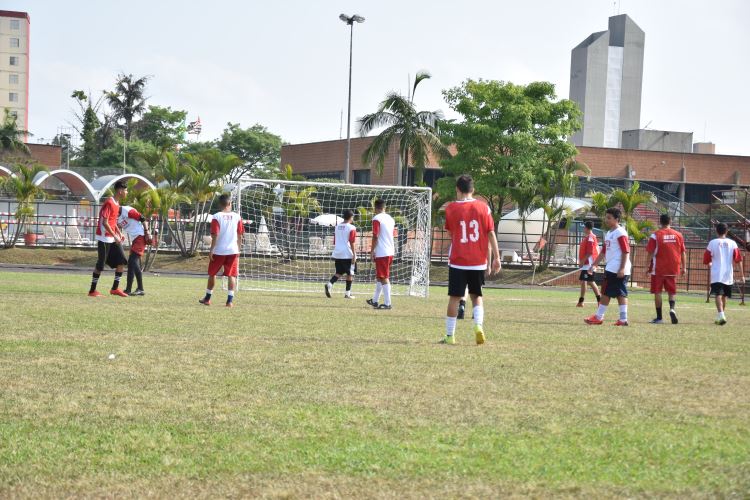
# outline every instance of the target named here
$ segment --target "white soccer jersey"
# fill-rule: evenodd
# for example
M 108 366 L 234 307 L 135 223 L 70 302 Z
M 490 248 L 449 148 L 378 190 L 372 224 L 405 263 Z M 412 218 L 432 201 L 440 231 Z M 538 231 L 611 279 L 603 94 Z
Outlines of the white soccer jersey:
M 356 238 L 356 227 L 349 223 L 341 223 L 336 225 L 334 233 L 334 249 L 332 255 L 333 258 L 338 259 L 350 259 L 354 257 L 349 243 L 354 243 Z
M 214 249 L 214 254 L 219 255 L 232 255 L 239 254 L 238 235 L 244 233 L 244 228 L 240 215 L 234 212 L 226 212 L 222 211 L 212 215 L 211 228 L 211 234 L 216 236 L 217 240 Z
M 711 264 L 711 283 L 722 283 L 726 285 L 733 285 L 734 263 L 741 261 L 741 254 L 737 245 L 734 241 L 725 237 L 726 238 L 717 238 L 710 241 L 704 254 L 704 263 Z
M 395 254 L 394 236 L 395 232 L 395 221 L 391 216 L 384 212 L 376 215 L 373 219 L 373 234 L 378 236 L 375 248 L 375 258 L 390 256 Z
M 121 228 L 121 230 L 129 235 L 132 240 L 139 236 L 144 236 L 145 234 L 143 225 L 140 221 L 141 215 L 138 211 L 131 207 L 127 206 L 121 206 L 120 209 L 117 221 L 117 225 Z
M 626 262 L 624 269 L 624 275 L 631 275 L 631 263 L 629 254 L 630 250 L 628 234 L 622 226 L 618 226 L 617 228 L 608 232 L 605 236 L 603 250 L 606 262 L 605 270 L 609 272 L 615 273 L 619 272 L 622 257 L 623 253 L 627 253 Z

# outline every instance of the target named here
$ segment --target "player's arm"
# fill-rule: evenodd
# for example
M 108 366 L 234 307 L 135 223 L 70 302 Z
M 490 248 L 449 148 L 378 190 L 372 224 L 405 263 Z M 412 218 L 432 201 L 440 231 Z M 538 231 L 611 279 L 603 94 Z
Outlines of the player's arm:
M 683 248 L 683 250 L 681 254 L 681 274 L 683 277 L 686 273 L 687 257 L 686 252 Z
M 350 233 L 349 240 L 349 245 L 350 245 L 353 257 L 352 258 L 352 263 L 355 263 L 357 258 L 356 251 L 356 230 L 352 230 Z
M 593 269 L 595 269 L 605 257 L 606 251 L 606 245 L 602 246 L 602 250 L 592 264 L 588 272 L 588 274 L 592 274 L 593 273 Z
M 237 226 L 237 237 L 238 247 L 241 251 L 243 245 L 244 233 L 244 225 L 242 220 L 240 219 Z
M 491 263 L 492 274 L 498 273 L 501 269 L 501 261 L 500 257 L 499 248 L 496 235 L 493 229 L 489 234 L 488 258 L 491 254 L 492 258 L 492 265 Z
M 373 230 L 371 244 L 371 256 L 374 260 L 375 256 L 375 251 L 377 244 L 378 236 L 380 228 L 380 223 L 376 219 L 373 223 Z
M 618 239 L 618 244 L 620 245 L 621 253 L 622 254 L 619 269 L 617 274 L 618 278 L 624 278 L 624 271 L 629 258 L 630 249 L 628 240 L 627 236 L 622 235 Z
M 212 261 L 214 257 L 214 253 L 215 247 L 217 243 L 220 227 L 217 221 L 215 219 L 211 221 L 211 243 L 209 249 L 209 260 Z
M 734 261 L 738 264 L 740 272 L 740 282 L 744 284 L 745 282 L 745 278 L 743 262 L 742 256 L 740 250 L 739 252 L 739 248 L 735 248 L 734 253 Z
M 105 234 L 112 234 L 116 242 L 122 241 L 122 236 L 118 226 L 116 226 L 117 231 L 111 227 L 109 223 L 109 216 L 111 212 L 111 208 L 109 205 L 105 205 L 100 212 L 100 219 L 101 223 L 105 230 Z

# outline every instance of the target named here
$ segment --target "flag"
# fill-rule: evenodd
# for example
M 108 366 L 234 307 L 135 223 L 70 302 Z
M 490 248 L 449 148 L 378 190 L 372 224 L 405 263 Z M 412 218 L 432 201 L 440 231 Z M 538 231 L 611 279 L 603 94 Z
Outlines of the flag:
M 200 117 L 198 117 L 196 121 L 192 122 L 189 123 L 187 127 L 187 133 L 189 134 L 193 134 L 197 135 L 201 133 L 202 127 Z

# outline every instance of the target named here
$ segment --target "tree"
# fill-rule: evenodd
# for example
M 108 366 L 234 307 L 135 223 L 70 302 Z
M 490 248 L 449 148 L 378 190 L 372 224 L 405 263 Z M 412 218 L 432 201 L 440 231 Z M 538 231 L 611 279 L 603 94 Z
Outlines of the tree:
M 244 130 L 238 123 L 229 122 L 224 130 L 221 137 L 215 144 L 221 152 L 234 155 L 242 160 L 242 164 L 229 175 L 229 182 L 237 182 L 241 177 L 246 176 L 258 178 L 274 178 L 279 168 L 282 138 L 270 132 L 263 125 L 257 124 Z
M 185 132 L 185 127 L 184 123 L 187 115 L 187 111 L 177 110 L 173 110 L 169 107 L 153 106 L 149 105 L 148 110 L 143 115 L 140 121 L 135 124 L 135 132 L 138 138 L 144 141 L 152 143 L 158 150 L 166 150 L 175 149 L 176 146 L 185 142 L 184 136 Z
M 512 188 L 521 192 L 539 185 L 545 171 L 563 168 L 578 152 L 567 139 L 580 128 L 580 112 L 575 102 L 563 99 L 557 102 L 553 84 L 546 82 L 535 82 L 525 86 L 501 81 L 467 80 L 460 86 L 444 91 L 443 95 L 451 108 L 462 116 L 462 121 L 443 125 L 443 142 L 456 146 L 457 154 L 440 163 L 447 176 L 438 182 L 438 190 L 447 197 L 454 189 L 454 177 L 465 173 L 472 175 L 475 181 L 476 191 L 486 199 L 497 221 L 501 215 L 503 206 L 509 200 Z
M 29 149 L 26 145 L 23 140 L 26 135 L 30 135 L 28 131 L 19 129 L 17 123 L 17 117 L 11 114 L 9 109 L 5 107 L 3 121 L 0 127 L 0 156 L 4 159 L 15 159 L 20 156 L 22 157 L 31 155 Z
M 439 159 L 448 155 L 448 149 L 439 139 L 439 124 L 443 117 L 442 111 L 416 111 L 414 104 L 414 95 L 420 82 L 432 76 L 426 72 L 418 72 L 414 81 L 411 97 L 406 98 L 396 92 L 389 93 L 376 112 L 361 117 L 358 121 L 361 136 L 365 136 L 372 131 L 381 127 L 386 127 L 363 152 L 362 162 L 367 165 L 375 164 L 377 176 L 383 176 L 384 163 L 392 144 L 397 141 L 398 145 L 400 163 L 398 168 L 399 184 L 407 185 L 409 159 L 415 167 L 415 184 L 422 185 L 425 167 L 431 154 Z
M 123 121 L 123 128 L 126 140 L 130 141 L 133 131 L 133 123 L 138 117 L 144 113 L 146 106 L 145 88 L 150 76 L 145 76 L 135 79 L 132 74 L 127 75 L 123 74 L 119 74 L 116 81 L 114 91 L 106 92 L 106 99 L 112 111 L 112 116 L 115 121 Z
M 612 192 L 610 196 L 610 206 L 616 206 L 619 204 L 622 208 L 624 223 L 629 235 L 637 244 L 647 238 L 650 232 L 654 227 L 652 222 L 648 220 L 636 220 L 633 216 L 638 205 L 656 201 L 654 195 L 646 192 L 640 191 L 640 185 L 636 180 L 627 190 L 619 189 Z
M 14 247 L 17 242 L 19 237 L 27 223 L 34 215 L 34 211 L 33 202 L 37 199 L 44 198 L 45 194 L 44 189 L 34 183 L 36 176 L 40 173 L 46 171 L 46 168 L 38 164 L 29 166 L 18 164 L 15 169 L 14 175 L 2 178 L 0 178 L 0 190 L 5 192 L 16 200 L 16 210 L 14 214 L 15 222 L 15 231 L 11 234 L 6 235 L 4 231 L 0 228 L 0 238 L 4 247 L 9 248 Z
M 75 100 L 80 109 L 74 112 L 76 119 L 76 123 L 71 124 L 78 133 L 83 143 L 76 155 L 76 162 L 85 167 L 94 166 L 98 164 L 98 157 L 101 149 L 99 141 L 97 139 L 97 133 L 101 127 L 102 123 L 98 115 L 104 98 L 104 94 L 95 102 L 90 93 L 87 96 L 82 90 L 76 90 L 70 95 Z

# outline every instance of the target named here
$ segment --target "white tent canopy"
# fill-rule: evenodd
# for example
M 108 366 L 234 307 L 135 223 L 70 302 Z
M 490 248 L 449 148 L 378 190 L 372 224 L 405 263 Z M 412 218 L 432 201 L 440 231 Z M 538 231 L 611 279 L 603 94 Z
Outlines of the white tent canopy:
M 343 218 L 334 214 L 323 214 L 309 220 L 311 223 L 323 226 L 335 226 L 338 224 L 343 222 L 344 220 Z
M 522 247 L 522 225 L 519 210 L 516 209 L 503 216 L 498 223 L 497 232 L 497 236 L 500 250 L 511 250 L 519 252 L 526 251 Z M 539 208 L 530 213 L 525 217 L 526 221 L 526 232 L 530 245 L 533 246 L 539 239 L 547 220 L 543 209 Z M 557 207 L 563 207 L 573 213 L 577 213 L 584 210 L 587 211 L 592 204 L 587 200 L 576 198 L 558 198 L 552 199 L 552 204 Z

